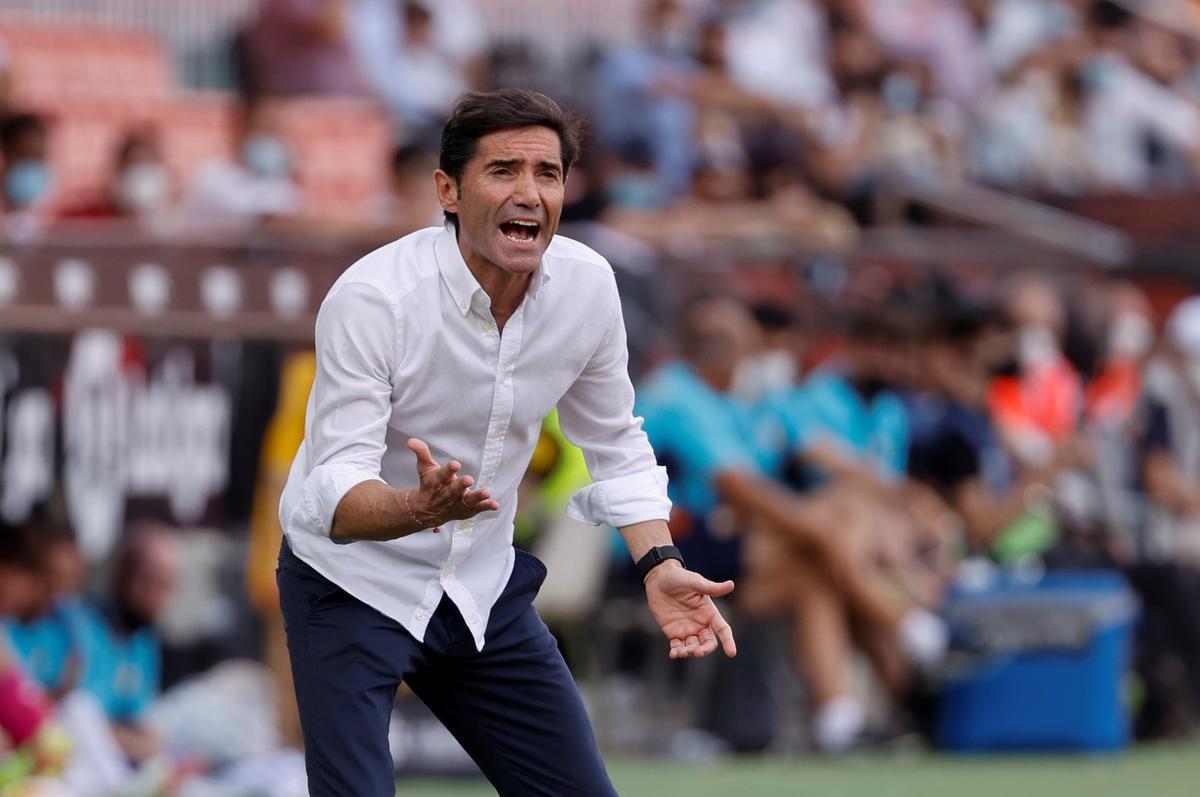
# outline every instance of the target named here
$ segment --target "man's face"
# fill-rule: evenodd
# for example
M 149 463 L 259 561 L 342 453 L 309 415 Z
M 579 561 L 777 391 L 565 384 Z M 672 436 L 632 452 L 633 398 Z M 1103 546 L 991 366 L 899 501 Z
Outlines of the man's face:
M 493 266 L 514 276 L 535 272 L 558 226 L 563 204 L 565 178 L 558 135 L 551 128 L 532 126 L 494 132 L 480 139 L 474 157 L 467 163 L 460 181 L 456 182 L 440 169 L 436 174 L 439 199 L 444 210 L 458 214 L 458 237 L 468 263 L 475 267 Z

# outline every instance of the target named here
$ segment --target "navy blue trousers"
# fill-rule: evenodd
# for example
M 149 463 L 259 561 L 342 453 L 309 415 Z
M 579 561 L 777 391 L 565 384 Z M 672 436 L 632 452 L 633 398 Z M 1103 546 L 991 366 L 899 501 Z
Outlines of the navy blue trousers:
M 396 691 L 403 680 L 459 741 L 502 797 L 614 797 L 616 793 L 608 777 L 578 690 L 553 638 L 531 604 L 546 575 L 545 566 L 532 555 L 518 551 L 512 575 L 489 618 L 484 651 L 476 651 L 473 638 L 453 603 L 444 596 L 420 643 L 399 624 L 335 586 L 292 553 L 284 541 L 277 578 L 304 739 L 310 797 L 395 797 L 395 783 L 387 733 Z

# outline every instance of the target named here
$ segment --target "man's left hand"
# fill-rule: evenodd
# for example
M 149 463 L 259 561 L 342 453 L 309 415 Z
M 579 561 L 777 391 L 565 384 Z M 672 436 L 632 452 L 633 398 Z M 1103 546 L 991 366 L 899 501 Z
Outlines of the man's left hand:
M 712 597 L 728 595 L 734 588 L 734 581 L 713 582 L 694 572 L 685 569 L 676 562 L 668 561 L 650 571 L 646 578 L 645 585 L 650 611 L 670 641 L 670 658 L 702 657 L 715 652 L 719 644 L 728 657 L 736 656 L 736 646 L 731 628 L 715 606 Z

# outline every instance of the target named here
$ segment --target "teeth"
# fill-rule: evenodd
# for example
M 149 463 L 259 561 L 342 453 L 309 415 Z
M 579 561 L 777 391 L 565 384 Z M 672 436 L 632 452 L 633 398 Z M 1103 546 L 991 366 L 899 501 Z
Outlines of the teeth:
M 522 221 L 517 221 L 515 220 L 508 223 L 531 228 L 535 228 L 538 226 L 536 222 Z

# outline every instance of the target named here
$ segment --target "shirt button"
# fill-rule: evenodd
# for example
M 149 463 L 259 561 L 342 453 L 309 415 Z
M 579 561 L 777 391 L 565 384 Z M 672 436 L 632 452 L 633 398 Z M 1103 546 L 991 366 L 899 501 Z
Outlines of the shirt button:
M 444 568 L 442 573 L 443 577 L 453 577 L 455 574 L 455 566 L 449 566 Z
M 468 302 L 464 302 L 460 304 L 460 309 L 464 312 L 465 312 L 469 309 L 470 305 Z
M 415 620 L 419 622 L 423 622 L 428 619 L 428 615 L 425 611 L 420 610 L 416 611 L 414 616 Z
M 503 385 L 507 385 L 510 383 L 510 379 L 509 375 L 505 374 L 507 375 L 502 376 L 501 381 Z

